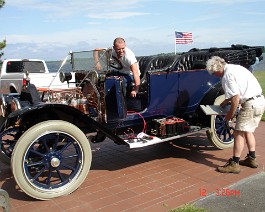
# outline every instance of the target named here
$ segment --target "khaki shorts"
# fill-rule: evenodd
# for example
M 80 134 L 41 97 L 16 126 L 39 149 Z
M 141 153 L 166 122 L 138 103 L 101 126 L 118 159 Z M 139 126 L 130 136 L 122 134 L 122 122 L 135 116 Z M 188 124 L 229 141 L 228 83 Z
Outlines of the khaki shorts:
M 261 97 L 254 100 L 249 101 L 242 104 L 241 103 L 241 108 L 237 117 L 235 129 L 236 130 L 248 132 L 254 132 L 255 130 L 258 126 L 262 116 L 265 110 L 265 101 L 263 96 L 261 96 Z

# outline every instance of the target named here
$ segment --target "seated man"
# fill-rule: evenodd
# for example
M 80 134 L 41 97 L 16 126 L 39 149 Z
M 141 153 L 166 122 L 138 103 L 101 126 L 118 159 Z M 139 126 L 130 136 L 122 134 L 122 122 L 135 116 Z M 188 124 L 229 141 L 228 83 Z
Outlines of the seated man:
M 130 97 L 135 97 L 139 90 L 140 82 L 140 72 L 136 58 L 134 53 L 127 47 L 124 39 L 120 37 L 119 37 L 114 40 L 113 44 L 113 48 L 111 53 L 112 57 L 119 61 L 122 67 L 121 68 L 117 74 L 118 75 L 119 74 L 125 76 L 126 80 L 127 80 L 127 84 L 130 84 L 130 82 L 134 81 L 134 85 L 130 93 Z M 98 55 L 96 54 L 95 53 L 94 58 L 96 63 L 96 67 L 98 70 L 101 69 L 100 64 L 98 61 Z M 94 50 L 101 50 L 103 49 L 98 48 Z

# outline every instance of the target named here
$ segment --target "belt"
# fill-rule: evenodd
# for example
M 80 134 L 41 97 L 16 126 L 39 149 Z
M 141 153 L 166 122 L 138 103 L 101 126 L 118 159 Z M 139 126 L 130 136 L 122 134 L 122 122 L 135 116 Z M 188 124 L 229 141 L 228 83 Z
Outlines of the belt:
M 263 95 L 256 95 L 258 96 L 254 96 L 250 98 L 249 98 L 244 102 L 246 102 L 257 99 L 258 98 L 262 96 Z

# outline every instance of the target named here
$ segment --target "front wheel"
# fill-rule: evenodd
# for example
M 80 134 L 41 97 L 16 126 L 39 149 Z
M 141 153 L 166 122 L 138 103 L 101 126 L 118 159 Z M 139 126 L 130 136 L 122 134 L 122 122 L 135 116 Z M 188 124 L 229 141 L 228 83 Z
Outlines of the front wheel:
M 91 166 L 92 154 L 89 142 L 86 136 L 79 128 L 72 124 L 61 120 L 52 120 L 48 121 L 45 121 L 31 127 L 21 136 L 15 145 L 11 159 L 11 165 L 14 177 L 18 185 L 25 193 L 34 198 L 42 200 L 47 200 L 72 193 L 74 191 L 80 186 L 85 179 Z
M 235 122 L 235 118 L 229 123 L 228 124 L 225 120 L 225 116 L 223 115 L 212 115 L 211 118 L 211 128 L 206 132 L 207 134 L 208 139 L 211 143 L 212 145 L 218 149 L 224 149 L 232 147 L 234 143 L 234 138 L 233 134 Z M 226 96 L 222 95 L 217 97 L 214 103 L 214 105 L 220 105 L 225 99 L 225 97 Z

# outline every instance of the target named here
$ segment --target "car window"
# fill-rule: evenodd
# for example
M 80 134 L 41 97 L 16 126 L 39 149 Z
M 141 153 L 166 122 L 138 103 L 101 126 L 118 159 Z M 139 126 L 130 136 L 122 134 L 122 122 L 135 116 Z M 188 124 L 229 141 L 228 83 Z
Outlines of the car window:
M 7 68 L 6 72 L 9 73 L 25 73 L 27 70 L 30 73 L 43 73 L 45 72 L 45 68 L 43 62 L 39 61 L 9 61 L 7 64 Z

